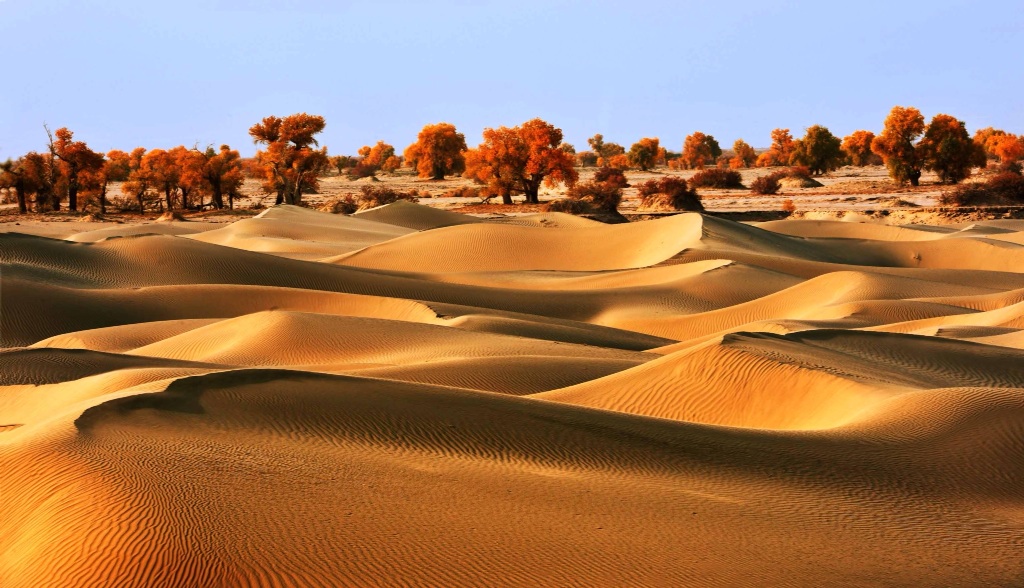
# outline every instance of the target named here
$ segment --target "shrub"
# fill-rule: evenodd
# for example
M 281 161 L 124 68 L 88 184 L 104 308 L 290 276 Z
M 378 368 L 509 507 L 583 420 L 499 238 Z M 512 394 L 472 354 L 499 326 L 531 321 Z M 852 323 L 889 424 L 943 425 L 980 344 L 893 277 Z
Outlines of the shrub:
M 348 194 L 341 198 L 332 200 L 326 202 L 317 209 L 322 212 L 326 212 L 334 214 L 353 214 L 358 210 L 359 206 L 352 195 Z
M 454 188 L 440 195 L 441 198 L 481 198 L 481 190 L 477 187 L 463 186 L 465 187 Z
M 719 188 L 726 189 L 731 188 L 742 189 L 746 186 L 743 186 L 740 173 L 734 170 L 714 168 L 701 171 L 694 175 L 690 180 L 690 185 L 694 187 Z
M 782 172 L 781 177 L 799 179 L 812 179 L 812 171 L 806 166 L 793 166 L 780 171 Z
M 622 154 L 618 154 L 602 160 L 603 166 L 620 170 L 628 169 L 631 165 L 628 155 Z
M 628 182 L 622 170 L 614 167 L 603 167 L 598 169 L 593 179 L 594 182 L 609 183 L 617 186 L 621 188 L 629 187 Z
M 591 181 L 578 184 L 569 190 L 568 195 L 570 199 L 585 201 L 591 204 L 596 208 L 607 211 L 612 212 L 616 211 L 618 206 L 621 202 L 622 196 L 622 187 L 614 182 Z
M 990 178 L 987 182 L 979 184 L 964 184 L 943 193 L 940 197 L 940 203 L 944 205 L 961 206 L 994 205 L 1024 205 L 1024 176 L 1013 173 L 1000 173 Z
M 668 176 L 658 180 L 651 180 L 639 185 L 638 189 L 641 200 L 641 206 L 645 208 L 669 208 L 676 210 L 703 211 L 704 209 L 699 195 L 683 178 Z
M 576 215 L 584 214 L 592 212 L 593 208 L 587 201 L 570 198 L 564 198 L 548 202 L 544 207 L 544 211 L 549 212 L 558 212 Z
M 419 201 L 416 197 L 408 193 L 404 193 L 388 186 L 379 186 L 367 185 L 361 187 L 361 193 L 359 197 L 360 209 L 373 208 L 403 200 L 414 202 Z
M 782 204 L 782 210 L 787 213 L 791 214 L 796 211 L 796 207 L 791 199 L 785 199 Z
M 355 180 L 370 177 L 374 177 L 378 168 L 368 163 L 364 160 L 356 163 L 352 167 L 347 168 L 346 173 L 347 177 L 351 180 Z
M 774 173 L 756 178 L 751 184 L 751 191 L 756 194 L 765 195 L 773 195 L 777 193 L 781 186 L 779 181 L 781 173 L 775 171 Z

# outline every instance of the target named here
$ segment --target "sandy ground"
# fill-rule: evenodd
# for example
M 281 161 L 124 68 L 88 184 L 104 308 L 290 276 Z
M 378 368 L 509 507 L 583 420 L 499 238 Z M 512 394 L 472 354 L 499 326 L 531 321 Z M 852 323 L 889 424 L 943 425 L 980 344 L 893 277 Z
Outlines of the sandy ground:
M 1024 574 L 1024 220 L 1001 219 L 938 225 L 796 219 L 744 224 L 709 215 L 685 214 L 615 226 L 556 213 L 481 219 L 407 202 L 346 217 L 293 206 L 265 209 L 256 216 L 205 215 L 182 223 L 123 217 L 114 222 L 44 222 L 29 216 L 0 227 L 0 586 L 1021 586 Z M 840 179 L 809 198 L 853 208 Z M 896 196 L 928 204 L 934 185 Z M 708 199 L 724 210 L 739 195 Z

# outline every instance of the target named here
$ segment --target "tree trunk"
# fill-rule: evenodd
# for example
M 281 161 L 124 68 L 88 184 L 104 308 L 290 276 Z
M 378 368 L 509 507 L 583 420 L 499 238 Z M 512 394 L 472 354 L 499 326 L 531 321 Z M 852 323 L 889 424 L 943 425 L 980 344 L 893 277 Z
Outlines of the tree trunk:
M 140 214 L 144 214 L 144 192 L 139 192 L 137 195 L 137 199 L 138 201 Z
M 527 185 L 524 191 L 525 198 L 525 203 L 531 204 L 535 204 L 539 203 L 539 186 L 535 185 Z
M 502 194 L 502 200 L 503 204 L 508 205 L 514 204 L 510 193 L 504 193 L 506 194 Z
M 99 194 L 99 198 L 100 214 L 102 215 L 106 213 L 106 195 L 108 183 L 104 179 L 101 190 Z
M 909 175 L 909 179 L 912 186 L 919 186 L 919 182 L 921 174 L 921 170 L 913 170 Z
M 27 197 L 23 181 L 19 180 L 15 185 L 15 189 L 20 213 L 24 214 L 28 212 L 27 203 Z
M 172 192 L 171 188 L 168 184 L 165 188 L 166 203 L 167 211 L 171 211 L 173 207 L 172 204 Z
M 70 211 L 77 211 L 77 198 L 78 190 L 77 179 L 70 177 L 68 187 L 68 203 Z
M 219 182 L 211 182 L 212 194 L 212 203 L 214 207 L 218 209 L 222 209 L 224 205 L 223 202 L 223 196 L 221 186 Z

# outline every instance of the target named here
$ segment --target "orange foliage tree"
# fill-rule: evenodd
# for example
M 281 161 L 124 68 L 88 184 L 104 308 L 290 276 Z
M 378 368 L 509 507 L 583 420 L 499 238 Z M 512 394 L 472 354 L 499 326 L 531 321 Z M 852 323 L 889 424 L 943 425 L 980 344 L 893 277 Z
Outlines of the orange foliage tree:
M 914 142 L 925 130 L 924 117 L 917 108 L 895 106 L 887 117 L 881 134 L 872 140 L 872 151 L 882 157 L 891 178 L 899 184 L 909 183 L 914 186 L 918 185 L 924 161 Z
M 419 177 L 443 180 L 445 176 L 462 174 L 466 167 L 465 154 L 467 147 L 464 135 L 456 130 L 456 126 L 442 121 L 441 123 L 425 125 L 418 135 L 416 142 L 408 146 L 404 152 L 405 165 L 415 169 Z
M 89 170 L 81 174 L 80 185 L 88 195 L 95 196 L 101 215 L 106 213 L 108 185 L 112 182 L 123 181 L 127 179 L 130 171 L 129 166 L 129 154 L 119 150 L 111 150 L 106 156 L 101 166 L 97 169 Z
M 873 164 L 877 161 L 875 156 L 871 149 L 871 144 L 875 137 L 873 132 L 865 130 L 857 130 L 844 138 L 841 147 L 849 160 L 851 165 L 861 167 Z
M 596 165 L 601 166 L 610 166 L 612 158 L 626 153 L 625 148 L 621 145 L 612 142 L 606 143 L 602 134 L 596 134 L 588 139 L 588 143 L 597 157 Z
M 984 155 L 977 150 L 963 122 L 949 115 L 939 114 L 933 117 L 917 147 L 925 169 L 935 171 L 942 183 L 955 184 L 970 176 L 971 168 L 980 161 L 976 154 L 981 154 L 980 163 L 984 164 Z
M 661 151 L 659 138 L 643 138 L 631 146 L 628 155 L 628 163 L 633 166 L 639 168 L 643 171 L 647 171 L 655 166 Z
M 38 190 L 37 178 L 33 174 L 28 161 L 30 155 L 26 155 L 15 160 L 9 159 L 0 165 L 0 188 L 14 189 L 20 213 L 28 213 L 28 194 L 35 194 Z
M 1024 159 L 1024 137 L 1019 137 L 1013 134 L 1006 133 L 990 137 L 986 143 L 988 149 L 994 156 L 998 158 L 1003 168 L 1008 167 Z
M 152 149 L 143 156 L 140 163 L 140 175 L 145 176 L 150 187 L 164 195 L 167 210 L 173 209 L 174 198 L 179 187 L 180 171 L 177 160 L 177 154 L 171 151 L 160 149 Z
M 770 167 L 790 165 L 790 161 L 795 147 L 795 143 L 788 129 L 775 128 L 771 133 L 771 137 L 772 143 L 768 151 L 761 154 L 758 158 L 756 162 L 757 167 Z
M 83 142 L 73 140 L 73 132 L 63 126 L 50 136 L 50 150 L 54 158 L 59 159 L 59 169 L 64 181 L 69 209 L 73 211 L 78 211 L 78 194 L 81 187 L 82 176 L 96 172 L 103 166 L 103 155 L 93 151 Z
M 208 146 L 203 155 L 205 161 L 202 171 L 204 179 L 204 186 L 210 195 L 213 207 L 220 209 L 224 207 L 224 196 L 228 195 L 228 207 L 233 209 L 233 203 L 244 180 L 242 163 L 239 151 L 231 149 L 228 145 L 221 145 L 219 151 L 215 151 L 212 146 Z
M 729 161 L 729 167 L 732 169 L 749 168 L 755 165 L 757 158 L 756 150 L 742 139 L 737 139 L 734 143 L 733 147 L 734 155 Z
M 350 168 L 349 177 L 355 179 L 373 176 L 379 171 L 392 171 L 398 167 L 395 163 L 397 160 L 394 147 L 381 140 L 373 146 L 366 145 L 358 150 L 359 160 Z
M 483 133 L 483 142 L 476 148 L 466 152 L 466 175 L 485 185 L 488 194 L 501 196 L 505 204 L 511 204 L 513 194 L 524 194 L 528 203 L 539 203 L 538 193 L 542 183 L 551 186 L 561 183 L 571 186 L 575 185 L 578 175 L 573 166 L 574 158 L 559 147 L 563 138 L 561 129 L 537 118 L 515 127 L 486 128 Z
M 973 138 L 974 142 L 984 151 L 987 157 L 995 158 L 996 156 L 992 149 L 994 142 L 991 142 L 992 139 L 1006 135 L 1005 131 L 993 128 L 992 126 L 976 130 Z
M 266 149 L 257 152 L 257 160 L 264 179 L 264 190 L 277 193 L 276 204 L 300 204 L 303 192 L 316 191 L 319 187 L 319 176 L 330 166 L 326 148 L 314 149 L 320 145 L 315 136 L 323 131 L 326 122 L 322 116 L 299 113 L 284 117 L 268 116 L 248 130 L 256 144 L 265 145 Z
M 703 169 L 705 165 L 712 164 L 722 155 L 722 151 L 717 141 L 713 136 L 704 134 L 703 132 L 697 131 L 692 134 L 687 136 L 684 141 L 682 154 L 680 159 L 683 166 L 689 169 Z
M 144 147 L 137 147 L 129 155 L 128 166 L 129 164 L 129 174 L 127 179 L 121 186 L 122 193 L 136 199 L 138 204 L 140 213 L 144 213 L 145 209 L 145 200 L 153 186 L 148 168 L 143 166 L 143 161 L 148 153 Z

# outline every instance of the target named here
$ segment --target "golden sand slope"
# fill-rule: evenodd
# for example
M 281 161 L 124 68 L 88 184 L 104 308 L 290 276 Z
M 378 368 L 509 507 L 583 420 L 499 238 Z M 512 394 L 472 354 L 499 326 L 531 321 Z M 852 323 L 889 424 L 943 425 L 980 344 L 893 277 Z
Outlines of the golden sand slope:
M 167 586 L 1019 586 L 1024 579 L 1024 248 L 1024 225 L 1001 221 L 961 227 L 893 227 L 812 221 L 783 221 L 750 226 L 694 214 L 614 227 L 559 214 L 484 220 L 401 202 L 346 218 L 285 206 L 227 226 L 182 222 L 68 231 L 27 225 L 24 234 L 0 230 L 0 587 Z

